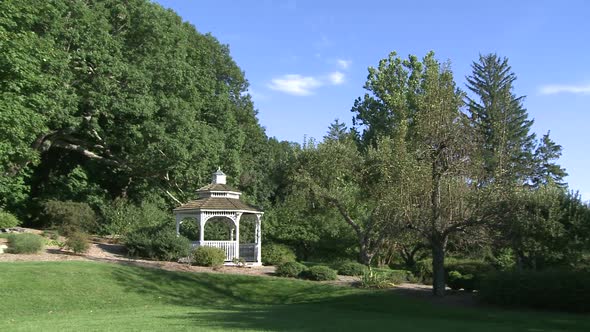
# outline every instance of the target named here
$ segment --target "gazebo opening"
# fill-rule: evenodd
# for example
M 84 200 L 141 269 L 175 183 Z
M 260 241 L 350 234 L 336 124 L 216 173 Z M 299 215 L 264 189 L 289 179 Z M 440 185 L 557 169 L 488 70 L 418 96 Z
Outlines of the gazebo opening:
M 213 175 L 211 184 L 201 188 L 197 191 L 198 195 L 197 199 L 182 205 L 174 210 L 177 234 L 182 234 L 188 237 L 192 242 L 192 247 L 205 246 L 210 246 L 223 249 L 226 254 L 226 264 L 230 264 L 236 258 L 243 258 L 250 265 L 261 265 L 261 222 L 262 212 L 246 204 L 240 200 L 241 193 L 226 184 L 226 175 L 218 169 Z

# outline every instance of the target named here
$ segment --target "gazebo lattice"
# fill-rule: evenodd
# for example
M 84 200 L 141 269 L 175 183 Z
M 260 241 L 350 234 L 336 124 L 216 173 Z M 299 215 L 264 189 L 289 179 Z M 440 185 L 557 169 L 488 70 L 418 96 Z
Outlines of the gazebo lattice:
M 197 199 L 182 205 L 173 210 L 176 220 L 176 232 L 180 235 L 180 226 L 186 218 L 195 219 L 199 227 L 199 240 L 191 243 L 193 248 L 201 246 L 208 246 L 220 248 L 224 250 L 226 254 L 226 264 L 230 264 L 236 258 L 243 258 L 250 265 L 254 266 L 261 265 L 261 220 L 263 213 L 245 203 L 240 200 L 240 192 L 230 187 L 226 184 L 226 176 L 219 168 L 213 175 L 211 184 L 201 188 L 197 191 L 198 195 Z M 205 225 L 211 218 L 228 218 L 231 221 L 232 231 L 230 240 L 220 241 L 211 241 L 205 239 Z M 255 216 L 255 230 L 254 239 L 255 243 L 240 243 L 240 220 L 244 214 L 250 214 Z

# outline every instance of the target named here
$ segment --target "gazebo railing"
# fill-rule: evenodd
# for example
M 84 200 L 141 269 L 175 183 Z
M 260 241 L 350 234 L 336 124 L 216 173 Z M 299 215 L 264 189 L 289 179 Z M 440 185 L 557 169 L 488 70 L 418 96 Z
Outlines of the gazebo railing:
M 193 241 L 191 244 L 193 248 L 201 246 L 207 246 L 219 248 L 225 251 L 226 255 L 225 262 L 231 262 L 234 258 L 238 256 L 236 252 L 236 241 Z M 245 244 L 240 244 L 239 251 L 239 256 L 250 262 L 252 261 L 256 261 L 256 243 L 247 243 Z

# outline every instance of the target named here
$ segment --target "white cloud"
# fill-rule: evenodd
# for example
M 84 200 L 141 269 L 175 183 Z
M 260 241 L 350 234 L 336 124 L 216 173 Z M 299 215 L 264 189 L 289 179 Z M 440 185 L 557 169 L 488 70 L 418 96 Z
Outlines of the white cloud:
M 565 93 L 580 94 L 590 94 L 590 84 L 585 85 L 545 85 L 540 88 L 540 93 L 545 95 Z
M 279 91 L 284 92 L 288 94 L 299 96 L 304 96 L 312 94 L 314 89 L 320 87 L 323 83 L 318 79 L 314 77 L 310 76 L 304 76 L 296 74 L 288 74 L 290 75 L 285 75 L 278 78 L 274 78 L 268 86 L 270 89 Z
M 339 66 L 343 69 L 348 69 L 352 63 L 352 61 L 351 60 L 337 59 L 336 61 L 338 65 Z
M 328 76 L 328 80 L 331 84 L 335 85 L 339 85 L 343 83 L 344 83 L 345 77 L 345 76 L 342 72 L 336 71 L 331 73 Z

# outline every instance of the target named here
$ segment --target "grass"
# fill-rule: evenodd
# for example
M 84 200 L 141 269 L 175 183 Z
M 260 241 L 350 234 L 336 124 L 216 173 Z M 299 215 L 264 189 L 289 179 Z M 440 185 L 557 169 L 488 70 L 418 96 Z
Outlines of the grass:
M 165 330 L 169 331 L 204 330 L 296 331 L 317 330 L 353 331 L 358 330 L 420 331 L 590 331 L 590 317 L 580 315 L 509 311 L 486 309 L 447 308 L 399 296 L 389 291 L 371 291 L 334 286 L 307 281 L 274 278 L 202 273 L 196 274 L 91 262 L 16 262 L 12 263 L 0 263 L 0 277 L 2 290 L 0 298 L 0 326 L 7 331 L 72 331 Z

